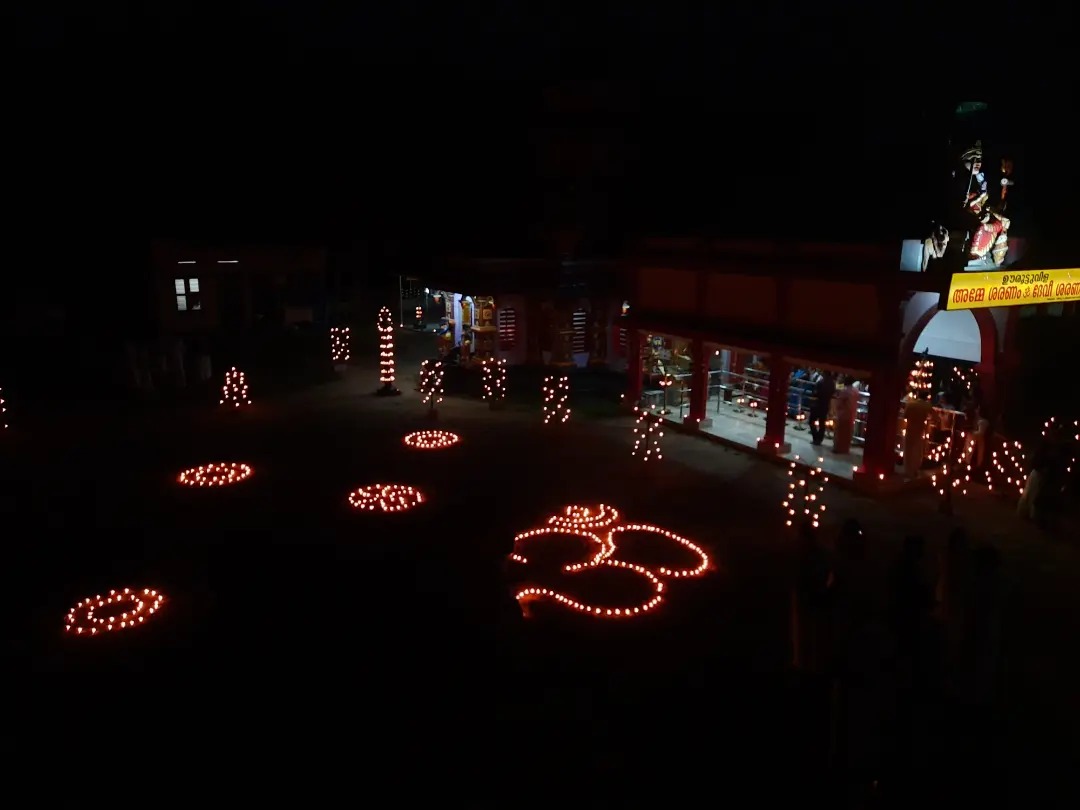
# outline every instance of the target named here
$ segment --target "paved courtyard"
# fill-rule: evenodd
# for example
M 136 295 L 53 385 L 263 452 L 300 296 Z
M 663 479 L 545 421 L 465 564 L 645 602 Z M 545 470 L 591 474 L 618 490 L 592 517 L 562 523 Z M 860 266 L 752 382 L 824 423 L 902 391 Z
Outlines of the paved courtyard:
M 799 794 L 783 775 L 806 772 L 825 783 L 831 736 L 828 688 L 791 673 L 788 599 L 796 565 L 794 536 L 782 527 L 780 504 L 788 480 L 782 467 L 693 437 L 666 432 L 662 463 L 643 465 L 631 457 L 632 420 L 623 417 L 541 426 L 539 407 L 491 411 L 479 402 L 448 398 L 432 423 L 411 384 L 427 337 L 400 335 L 400 397 L 376 399 L 374 361 L 366 350 L 341 380 L 271 400 L 259 399 L 259 380 L 251 380 L 254 405 L 244 413 L 164 408 L 121 418 L 108 409 L 79 413 L 52 428 L 12 437 L 2 467 L 13 530 L 6 531 L 11 595 L 7 637 L 32 701 L 16 712 L 27 743 L 42 751 L 88 727 L 121 743 L 132 724 L 161 729 L 168 757 L 185 756 L 192 738 L 215 764 L 237 745 L 266 762 L 352 762 L 367 785 L 424 771 L 474 784 L 477 802 L 575 783 L 634 793 L 637 785 L 682 785 L 689 796 L 735 784 L 757 785 L 758 797 Z M 1008 506 L 983 496 L 960 501 L 954 517 L 943 517 L 925 492 L 872 500 L 830 487 L 824 538 L 848 515 L 863 522 L 872 552 L 864 571 L 884 610 L 886 571 L 906 533 L 924 533 L 935 554 L 951 526 L 960 524 L 1004 552 L 1005 612 L 1002 706 L 989 740 L 979 740 L 940 695 L 919 702 L 910 745 L 898 754 L 897 719 L 883 709 L 879 744 L 884 771 L 895 763 L 963 785 L 954 770 L 972 752 L 992 759 L 1000 790 L 1066 790 L 1035 773 L 1067 773 L 1076 751 L 1078 657 L 1071 653 L 1080 625 L 1075 586 L 1080 560 L 1075 533 L 1048 538 L 1018 521 Z M 510 600 L 503 567 L 514 533 L 535 527 L 566 503 L 612 503 L 629 520 L 659 524 L 702 545 L 715 564 L 708 576 L 675 584 L 656 614 L 622 621 L 597 620 L 542 603 L 524 623 Z M 169 595 L 159 618 L 121 638 L 64 638 L 61 619 L 77 599 L 115 587 L 145 585 Z M 361 514 L 347 506 L 347 493 L 361 485 L 393 482 L 417 486 L 429 502 L 400 515 Z M 254 467 L 252 479 L 234 487 L 189 492 L 174 484 L 178 471 L 210 461 L 239 461 Z M 456 431 L 464 442 L 448 450 L 417 453 L 401 446 L 405 432 L 433 427 Z M 899 704 L 891 676 L 883 672 L 877 703 L 886 708 Z

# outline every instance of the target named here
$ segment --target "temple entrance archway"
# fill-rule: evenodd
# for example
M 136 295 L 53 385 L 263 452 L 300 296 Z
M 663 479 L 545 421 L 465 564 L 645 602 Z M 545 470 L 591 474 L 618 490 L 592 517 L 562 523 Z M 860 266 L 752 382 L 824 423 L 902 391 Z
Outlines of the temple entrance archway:
M 982 309 L 945 311 L 935 303 L 919 314 L 905 335 L 899 351 L 899 364 L 904 373 L 913 366 L 916 355 L 926 352 L 933 356 L 971 363 L 978 375 L 980 389 L 985 405 L 992 408 L 998 399 L 997 382 L 998 338 L 997 325 L 989 310 Z

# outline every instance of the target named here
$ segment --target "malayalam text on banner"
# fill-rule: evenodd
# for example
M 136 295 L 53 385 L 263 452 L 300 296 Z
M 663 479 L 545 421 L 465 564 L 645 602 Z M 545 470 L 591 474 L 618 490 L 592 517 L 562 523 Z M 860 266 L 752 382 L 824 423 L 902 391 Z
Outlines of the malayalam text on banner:
M 951 310 L 1073 302 L 1080 300 L 1080 269 L 1063 269 L 1035 271 L 976 272 L 957 273 L 952 276 L 946 300 L 946 309 Z

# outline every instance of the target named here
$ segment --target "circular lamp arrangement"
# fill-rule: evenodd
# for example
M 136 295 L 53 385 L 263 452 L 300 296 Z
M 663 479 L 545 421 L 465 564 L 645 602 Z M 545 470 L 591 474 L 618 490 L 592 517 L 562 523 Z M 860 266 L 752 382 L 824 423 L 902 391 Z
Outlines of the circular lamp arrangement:
M 425 502 L 425 498 L 421 492 L 413 487 L 399 484 L 374 484 L 357 489 L 349 494 L 349 502 L 352 507 L 367 511 L 380 511 L 388 513 L 404 512 Z
M 244 463 L 228 462 L 216 462 L 183 471 L 178 477 L 178 484 L 195 487 L 205 487 L 226 486 L 239 483 L 250 478 L 253 473 L 252 467 Z
M 406 446 L 414 449 L 429 450 L 449 448 L 460 443 L 462 437 L 452 432 L 441 430 L 424 430 L 407 434 L 403 441 Z
M 550 599 L 575 611 L 603 618 L 630 618 L 652 612 L 662 603 L 666 589 L 663 579 L 673 579 L 699 577 L 710 569 L 710 559 L 701 548 L 686 538 L 655 525 L 635 523 L 616 525 L 620 516 L 618 510 L 606 504 L 592 506 L 570 505 L 548 519 L 548 525 L 517 534 L 514 539 L 514 551 L 510 556 L 510 561 L 528 565 L 528 559 L 518 551 L 520 543 L 537 537 L 567 535 L 580 537 L 598 546 L 596 552 L 588 561 L 563 565 L 563 573 L 574 574 L 604 566 L 631 571 L 649 581 L 651 597 L 638 605 L 618 607 L 593 605 L 548 587 L 526 586 L 515 595 L 519 604 L 536 599 Z M 620 532 L 651 533 L 680 545 L 697 555 L 700 561 L 693 567 L 678 569 L 663 567 L 654 569 L 614 558 L 617 548 L 616 538 Z M 602 535 L 595 530 L 607 529 Z
M 88 597 L 69 610 L 65 620 L 65 631 L 71 635 L 90 636 L 121 630 L 131 629 L 143 623 L 160 609 L 165 598 L 164 594 L 152 589 L 135 590 L 125 587 L 122 591 L 110 590 L 108 594 Z

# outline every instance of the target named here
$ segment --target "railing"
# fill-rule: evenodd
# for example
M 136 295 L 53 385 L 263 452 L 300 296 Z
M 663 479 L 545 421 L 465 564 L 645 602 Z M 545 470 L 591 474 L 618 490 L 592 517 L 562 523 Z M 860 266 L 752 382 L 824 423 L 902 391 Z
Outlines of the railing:
M 742 372 L 710 370 L 708 374 L 708 390 L 706 407 L 715 399 L 715 412 L 719 413 L 724 402 L 734 406 L 737 412 L 755 410 L 763 414 L 767 411 L 770 373 L 767 369 L 746 368 Z M 693 374 L 689 371 L 670 374 L 652 374 L 642 396 L 642 404 L 665 416 L 677 413 L 680 420 L 687 416 L 692 389 Z M 788 381 L 788 418 L 805 422 L 816 399 L 814 391 L 815 383 L 806 377 Z M 862 444 L 865 440 L 869 392 L 860 391 L 853 441 Z M 797 419 L 801 413 L 804 419 Z

